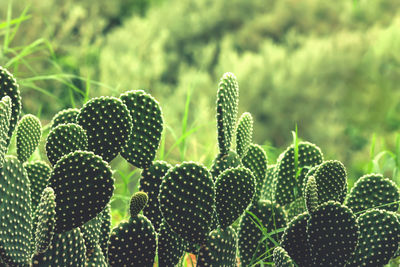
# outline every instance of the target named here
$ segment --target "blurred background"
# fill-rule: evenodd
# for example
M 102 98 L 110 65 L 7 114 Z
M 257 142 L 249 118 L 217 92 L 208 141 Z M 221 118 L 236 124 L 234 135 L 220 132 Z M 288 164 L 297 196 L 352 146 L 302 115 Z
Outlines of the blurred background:
M 292 132 L 297 124 L 299 137 L 320 146 L 327 159 L 339 159 L 348 169 L 350 183 L 367 172 L 380 172 L 397 181 L 400 150 L 399 132 L 400 121 L 400 13 L 397 0 L 339 0 L 335 1 L 317 0 L 168 0 L 80 0 L 16 1 L 2 0 L 0 4 L 0 63 L 14 73 L 21 85 L 24 113 L 39 114 L 44 125 L 62 108 L 79 107 L 89 98 L 104 95 L 118 96 L 122 92 L 134 89 L 143 89 L 150 93 L 160 102 L 167 126 L 164 132 L 165 149 L 161 157 L 174 164 L 184 159 L 200 161 L 209 166 L 216 154 L 215 100 L 218 83 L 223 73 L 230 71 L 237 76 L 240 88 L 240 113 L 250 111 L 255 121 L 254 142 L 263 145 L 273 163 L 278 154 L 292 142 Z M 125 166 L 125 175 L 131 175 L 129 167 Z

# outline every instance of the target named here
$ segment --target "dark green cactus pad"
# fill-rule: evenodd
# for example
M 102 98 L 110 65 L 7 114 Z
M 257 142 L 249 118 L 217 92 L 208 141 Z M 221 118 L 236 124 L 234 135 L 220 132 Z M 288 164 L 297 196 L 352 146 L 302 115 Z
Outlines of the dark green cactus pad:
M 116 266 L 134 266 L 153 267 L 156 250 L 156 233 L 152 224 L 144 215 L 138 215 L 129 219 L 129 222 L 123 222 L 113 229 L 110 237 L 108 249 L 108 262 L 111 267 Z
M 276 181 L 276 175 L 277 169 L 275 164 L 273 165 L 268 165 L 261 192 L 261 199 L 272 200 L 270 201 L 274 200 L 275 192 L 274 193 L 275 188 L 274 184 Z
M 128 162 L 137 167 L 143 169 L 149 167 L 154 159 L 159 146 L 163 129 L 163 120 L 161 108 L 158 102 L 149 94 L 141 90 L 139 90 L 126 92 L 119 97 L 127 107 L 132 118 L 133 130 L 128 142 L 123 148 L 121 154 Z
M 82 225 L 93 218 L 104 209 L 111 197 L 114 189 L 112 174 L 109 165 L 98 156 L 91 152 L 77 151 L 69 154 L 61 158 L 54 167 L 52 174 L 49 180 L 49 186 L 54 189 L 56 197 L 56 209 L 57 219 L 55 233 L 65 232 Z
M 0 256 L 4 263 L 13 266 L 28 266 L 30 261 L 32 228 L 31 207 L 30 183 L 25 170 L 21 162 L 15 156 L 6 156 L 5 161 L 0 173 Z
M 296 266 L 291 258 L 285 249 L 281 247 L 276 247 L 274 250 L 273 254 L 273 258 L 275 266 L 278 267 L 294 267 Z
M 388 263 L 398 249 L 400 238 L 400 225 L 394 213 L 383 210 L 373 209 L 364 213 L 356 219 L 360 229 L 360 234 L 357 248 L 351 259 L 346 266 L 352 267 L 365 266 L 383 266 Z
M 60 234 L 55 234 L 52 241 L 50 246 L 46 252 L 41 254 L 37 254 L 33 256 L 32 262 L 32 266 L 37 267 L 71 266 L 81 267 L 85 267 L 86 255 L 86 249 L 83 237 L 78 227 L 70 231 Z
M 52 129 L 58 126 L 58 125 L 72 123 L 77 123 L 77 120 L 76 120 L 78 113 L 79 115 L 80 110 L 76 108 L 70 108 L 68 109 L 62 110 L 55 115 L 52 120 L 51 125 L 51 129 Z
M 197 263 L 197 267 L 208 266 L 217 266 L 236 267 L 237 265 L 236 259 L 237 243 L 237 235 L 233 227 L 230 226 L 223 230 L 219 229 L 213 230 L 209 235 L 206 244 L 201 247 L 198 254 Z
M 3 98 L 5 96 L 9 96 L 12 104 L 11 109 L 11 114 L 9 127 L 8 132 L 7 147 L 11 137 L 14 130 L 19 119 L 20 114 L 22 106 L 21 101 L 19 86 L 13 76 L 10 72 L 4 68 L 0 66 L 0 98 Z
M 216 158 L 214 160 L 210 169 L 210 171 L 212 175 L 213 180 L 215 181 L 220 174 L 227 169 L 237 167 L 241 165 L 241 161 L 238 155 L 233 151 L 229 151 L 228 154 L 218 154 Z
M 215 193 L 214 184 L 212 180 L 211 175 L 205 167 L 197 163 L 191 162 L 185 162 L 176 166 L 169 170 L 163 179 L 160 189 L 159 199 L 161 212 L 165 220 L 173 231 L 182 238 L 188 241 L 196 244 L 200 244 L 204 243 L 210 230 L 211 219 L 214 206 Z
M 397 211 L 399 207 L 399 203 L 398 202 L 400 199 L 399 191 L 395 183 L 387 178 L 385 178 L 380 174 L 369 174 L 360 178 L 354 185 L 351 189 L 345 203 L 354 213 L 358 213 L 372 208 L 377 208 L 390 211 Z
M 355 250 L 357 245 L 359 233 L 359 228 L 356 222 L 356 216 L 346 207 L 335 201 L 329 201 L 322 204 L 311 214 L 307 224 L 308 242 L 310 249 L 313 266 L 345 266 L 346 262 Z
M 98 97 L 90 100 L 83 106 L 77 117 L 77 122 L 86 132 L 88 140 L 88 149 L 101 157 L 108 162 L 115 158 L 122 149 L 127 144 L 132 128 L 132 119 L 126 106 L 120 99 L 113 97 Z
M 317 184 L 315 179 L 314 176 L 309 176 L 311 177 L 308 177 L 305 189 L 305 194 L 304 192 L 305 198 L 305 203 L 308 211 L 311 215 L 317 208 L 319 203 L 318 192 Z
M 111 207 L 109 203 L 105 208 L 98 216 L 100 216 L 101 220 L 99 243 L 102 250 L 104 256 L 106 257 L 108 249 L 108 244 L 109 238 L 111 231 Z
M 234 74 L 228 72 L 223 75 L 219 83 L 217 94 L 216 110 L 218 142 L 220 154 L 227 154 L 231 146 L 232 138 L 236 124 L 238 107 L 239 95 L 239 88 L 237 80 Z
M 41 195 L 43 191 L 46 187 L 51 173 L 51 169 L 46 162 L 42 161 L 34 161 L 30 162 L 27 162 L 23 165 L 27 173 L 31 186 L 30 188 L 31 192 L 31 198 L 32 210 L 35 210 L 40 201 Z
M 255 222 L 258 221 L 249 213 L 247 212 L 243 214 L 239 223 L 238 238 L 238 242 L 239 256 L 242 266 L 247 266 L 251 263 L 253 259 L 257 259 L 269 256 L 264 253 L 269 250 L 272 255 L 272 248 L 275 246 L 271 240 L 267 239 L 260 243 L 264 237 L 263 233 Z M 266 200 L 260 200 L 257 202 L 252 204 L 248 210 L 250 212 L 256 216 L 264 228 L 269 233 L 286 226 L 286 216 L 281 206 L 270 201 Z M 275 233 L 270 236 L 278 243 L 282 233 Z
M 35 231 L 35 253 L 42 253 L 46 251 L 50 245 L 54 234 L 55 220 L 56 213 L 55 210 L 56 205 L 54 191 L 51 187 L 46 187 L 43 191 L 40 202 L 37 208 L 35 213 L 37 224 Z
M 300 266 L 312 266 L 312 263 L 310 255 L 310 250 L 307 239 L 308 239 L 307 232 L 307 223 L 310 216 L 306 213 L 302 213 L 294 218 L 287 226 L 282 236 L 281 245 L 287 252 L 293 260 L 295 262 Z
M 259 145 L 255 144 L 251 144 L 247 152 L 243 158 L 242 157 L 242 162 L 243 166 L 251 170 L 255 178 L 256 182 L 256 196 L 254 200 L 258 200 L 261 194 L 262 188 L 266 177 L 267 167 L 267 155 L 265 151 Z
M 243 157 L 247 152 L 250 145 L 252 141 L 253 127 L 253 119 L 250 113 L 246 112 L 244 113 L 243 113 L 239 120 L 238 125 L 236 131 L 236 151 L 240 158 L 244 158 Z
M 162 220 L 162 216 L 160 211 L 158 199 L 159 189 L 163 178 L 167 172 L 172 166 L 166 162 L 162 161 L 155 161 L 149 168 L 143 169 L 139 183 L 139 190 L 147 193 L 148 197 L 148 203 L 143 210 L 143 214 L 151 221 L 154 227 L 157 232 L 159 231 L 161 222 Z
M 12 105 L 11 100 L 9 96 L 4 96 L 0 101 L 0 168 L 2 168 L 8 148 L 8 141 L 9 137 L 8 136 L 10 124 L 11 112 L 11 107 Z
M 167 224 L 163 221 L 160 226 L 158 237 L 158 267 L 164 267 L 175 266 L 179 261 L 185 250 L 185 242 L 175 233 L 171 230 Z
M 143 209 L 146 205 L 148 201 L 148 197 L 147 193 L 139 191 L 132 195 L 130 202 L 130 216 L 133 217 L 139 214 Z
M 300 142 L 298 145 L 298 170 L 300 173 L 296 180 L 295 157 L 295 150 L 293 144 L 289 147 L 279 156 L 277 168 L 275 190 L 275 198 L 277 203 L 281 205 L 286 205 L 297 199 L 295 198 L 302 195 L 302 187 L 304 178 L 307 173 L 309 168 L 322 163 L 323 157 L 321 150 L 315 145 L 308 142 Z
M 96 244 L 93 253 L 90 254 L 87 260 L 85 267 L 107 267 L 108 265 L 105 257 L 103 253 L 99 244 Z
M 306 206 L 305 201 L 303 197 L 300 197 L 288 205 L 285 206 L 285 210 L 289 221 L 291 220 L 298 215 L 306 211 Z
M 99 243 L 101 232 L 100 228 L 101 228 L 102 219 L 101 217 L 101 213 L 95 217 L 87 222 L 81 226 L 80 225 L 80 229 L 84 239 L 85 245 L 87 251 L 87 255 L 91 255 L 94 251 L 96 247 Z
M 80 125 L 73 123 L 66 124 L 61 124 L 51 129 L 49 134 L 45 145 L 46 153 L 47 157 L 52 165 L 55 165 L 59 159 L 65 155 L 78 150 L 87 150 L 88 145 L 88 141 L 86 133 Z
M 317 185 L 318 191 L 318 196 L 319 204 L 332 200 L 343 203 L 347 193 L 347 175 L 346 170 L 344 166 L 340 161 L 334 160 L 324 162 L 318 166 L 313 175 L 315 179 Z
M 215 195 L 216 209 L 219 220 L 219 224 L 222 229 L 224 229 L 231 225 L 244 211 L 251 202 L 255 193 L 255 179 L 251 171 L 246 168 L 239 167 L 225 170 L 217 179 L 215 183 Z
M 38 146 L 41 136 L 41 124 L 38 118 L 30 114 L 26 114 L 28 115 L 23 116 L 19 122 L 17 127 L 16 134 L 16 145 L 18 158 L 22 163 L 28 160 Z

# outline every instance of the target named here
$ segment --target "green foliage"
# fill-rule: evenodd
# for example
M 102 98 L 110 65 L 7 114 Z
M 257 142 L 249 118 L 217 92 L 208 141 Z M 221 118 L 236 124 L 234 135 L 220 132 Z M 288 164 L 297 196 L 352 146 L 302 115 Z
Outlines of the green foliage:
M 274 262 L 276 267 L 295 267 L 293 260 L 291 259 L 289 255 L 285 250 L 285 249 L 281 247 L 277 247 L 274 249 L 273 256 Z
M 62 124 L 74 123 L 78 123 L 76 119 L 78 114 L 79 114 L 80 110 L 76 108 L 69 108 L 60 111 L 55 115 L 54 116 L 52 119 L 50 128 L 53 129 Z
M 130 203 L 130 207 L 129 212 L 130 210 L 130 216 L 133 217 L 137 216 L 143 209 L 146 205 L 148 201 L 148 197 L 147 193 L 139 191 L 132 195 Z
M 39 144 L 41 136 L 41 124 L 39 119 L 33 115 L 29 114 L 22 117 L 17 126 L 16 135 L 17 154 L 20 161 L 23 162 L 27 161 L 33 153 Z
M 60 124 L 52 129 L 47 137 L 45 146 L 46 152 L 47 157 L 51 164 L 55 165 L 59 159 L 68 154 L 77 150 L 87 150 L 88 145 L 88 141 L 86 133 L 80 125 L 73 123 L 66 124 Z
M 319 194 L 317 184 L 315 179 L 314 176 L 310 176 L 309 178 L 308 176 L 307 183 L 305 189 L 305 201 L 307 209 L 307 211 L 311 214 L 315 212 L 319 204 Z
M 8 148 L 8 143 L 7 143 L 9 138 L 8 135 L 10 125 L 11 109 L 11 100 L 9 96 L 5 96 L 1 99 L 0 104 L 0 168 L 3 167 L 4 162 L 5 160 L 5 156 L 7 152 Z
M 82 225 L 98 215 L 105 207 L 111 198 L 114 188 L 114 183 L 109 165 L 98 156 L 91 152 L 77 151 L 69 154 L 61 158 L 54 167 L 48 185 L 53 188 L 56 196 L 56 212 L 57 216 L 55 232 L 60 233 L 65 232 Z
M 46 252 L 50 245 L 53 238 L 55 225 L 55 218 L 56 214 L 55 209 L 56 205 L 54 191 L 51 187 L 46 187 L 43 191 L 39 204 L 35 212 L 36 220 L 37 224 L 35 234 L 35 253 L 37 254 Z
M 246 112 L 240 116 L 236 131 L 236 151 L 240 158 L 243 158 L 246 154 L 252 141 L 253 129 L 253 119 L 250 113 Z
M 24 167 L 27 173 L 30 183 L 31 198 L 31 202 L 32 210 L 35 210 L 39 203 L 43 191 L 46 187 L 50 176 L 52 171 L 50 167 L 46 162 L 38 160 L 39 161 L 33 161 L 24 163 Z

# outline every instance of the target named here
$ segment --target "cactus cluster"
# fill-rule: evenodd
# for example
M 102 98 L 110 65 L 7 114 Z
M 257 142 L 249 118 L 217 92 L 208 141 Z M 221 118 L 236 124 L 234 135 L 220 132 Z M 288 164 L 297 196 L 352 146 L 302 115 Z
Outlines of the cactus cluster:
M 141 90 L 129 91 L 117 97 L 99 97 L 91 99 L 79 109 L 66 109 L 56 114 L 49 125 L 44 148 L 46 159 L 35 159 L 42 153 L 34 153 L 41 143 L 42 131 L 40 120 L 29 113 L 20 119 L 21 100 L 17 81 L 8 71 L 0 67 L 0 263 L 6 266 L 150 266 L 176 266 L 188 252 L 195 255 L 197 266 L 256 266 L 265 263 L 281 267 L 336 266 L 383 266 L 399 254 L 400 226 L 398 211 L 400 199 L 399 189 L 394 182 L 380 174 L 368 174 L 360 178 L 348 193 L 347 173 L 343 164 L 336 160 L 324 160 L 321 148 L 309 142 L 296 140 L 273 163 L 269 163 L 267 154 L 260 145 L 253 143 L 253 118 L 247 111 L 238 119 L 239 84 L 232 73 L 225 73 L 218 84 L 216 114 L 218 152 L 210 167 L 189 160 L 173 165 L 156 159 L 164 122 L 160 105 L 151 95 Z M 139 181 L 139 191 L 131 195 L 127 219 L 111 229 L 111 200 L 114 190 L 114 178 L 110 162 L 119 155 L 133 167 L 143 169 Z M 14 131 L 17 157 L 7 154 Z

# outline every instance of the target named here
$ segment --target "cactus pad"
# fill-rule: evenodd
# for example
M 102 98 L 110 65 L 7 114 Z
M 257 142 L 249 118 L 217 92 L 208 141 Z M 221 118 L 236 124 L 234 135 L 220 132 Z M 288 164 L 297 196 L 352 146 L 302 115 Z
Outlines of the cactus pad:
M 231 146 L 232 139 L 234 128 L 236 125 L 238 107 L 239 95 L 239 88 L 238 83 L 234 74 L 230 73 L 225 73 L 222 77 L 220 81 L 217 93 L 217 114 L 216 116 L 217 120 L 217 124 L 218 142 L 220 154 L 227 154 Z
M 0 101 L 0 168 L 3 166 L 5 158 L 8 148 L 8 141 L 9 137 L 8 136 L 10 124 L 11 110 L 11 104 L 12 106 L 11 100 L 9 96 L 4 96 Z
M 146 205 L 148 200 L 148 196 L 147 193 L 139 191 L 132 195 L 130 202 L 130 216 L 133 217 L 139 214 L 143 209 Z
M 241 161 L 238 155 L 233 151 L 229 151 L 228 154 L 218 154 L 216 158 L 214 160 L 210 169 L 210 171 L 212 175 L 213 180 L 215 181 L 220 174 L 227 169 L 237 167 L 241 165 Z
M 162 112 L 159 103 L 150 95 L 141 90 L 139 90 L 126 92 L 119 97 L 127 107 L 132 118 L 133 130 L 126 145 L 124 147 L 121 154 L 128 162 L 137 167 L 143 169 L 149 167 L 154 159 L 160 142 L 163 129 L 163 121 Z
M 33 115 L 29 114 L 22 117 L 18 124 L 16 134 L 16 143 L 18 159 L 22 162 L 26 162 L 38 146 L 41 136 L 41 124 L 38 118 Z
M 256 182 L 256 194 L 257 196 L 255 200 L 259 200 L 258 199 L 261 194 L 263 184 L 266 176 L 267 168 L 267 155 L 265 151 L 260 146 L 255 144 L 251 144 L 246 154 L 245 155 L 242 160 L 243 166 L 251 170 L 255 178 Z
M 229 227 L 223 230 L 219 229 L 214 230 L 209 234 L 208 239 L 206 244 L 200 248 L 198 255 L 197 263 L 197 267 L 208 266 L 222 266 L 233 267 L 237 266 L 236 258 L 237 244 L 237 235 L 233 227 L 229 226 Z
M 83 237 L 78 227 L 70 231 L 60 234 L 55 234 L 51 243 L 48 249 L 45 253 L 39 254 L 34 255 L 32 262 L 32 267 L 42 267 L 65 266 L 72 266 L 81 267 L 85 266 L 86 256 L 86 250 Z
M 269 250 L 271 254 L 274 246 L 273 242 L 268 239 L 261 243 L 260 242 L 263 238 L 263 233 L 259 228 L 257 221 L 252 215 L 253 214 L 256 216 L 264 228 L 266 232 L 270 233 L 278 229 L 286 226 L 286 217 L 282 207 L 267 200 L 260 200 L 252 204 L 248 210 L 251 214 L 247 212 L 242 216 L 239 223 L 238 242 L 239 255 L 240 261 L 243 266 L 247 266 L 251 263 L 253 258 L 256 259 L 263 256 L 266 257 L 265 252 Z M 279 233 L 275 233 L 270 236 L 277 242 L 279 242 L 281 234 Z
M 24 163 L 24 167 L 27 173 L 31 186 L 30 188 L 31 192 L 31 196 L 32 210 L 35 210 L 40 201 L 41 195 L 43 191 L 46 187 L 51 173 L 51 169 L 46 162 L 42 161 L 33 161 Z
M 46 142 L 45 146 L 47 157 L 52 165 L 55 165 L 60 158 L 65 155 L 78 150 L 87 150 L 88 142 L 85 130 L 79 125 L 74 123 L 70 123 L 66 124 L 61 124 L 51 129 Z
M 54 234 L 55 220 L 56 213 L 55 212 L 55 207 L 56 205 L 54 191 L 51 187 L 47 187 L 43 191 L 40 202 L 34 215 L 37 216 L 37 225 L 35 233 L 35 249 L 36 253 L 42 253 L 46 251 L 50 245 Z
M 400 199 L 399 191 L 395 183 L 389 179 L 385 178 L 380 174 L 369 174 L 360 178 L 354 185 L 351 189 L 349 194 L 346 200 L 346 205 L 355 213 L 367 210 L 367 209 L 376 208 L 382 209 L 390 211 L 397 211 L 399 207 L 399 203 L 398 202 Z
M 298 215 L 306 211 L 307 210 L 306 207 L 305 201 L 303 197 L 300 197 L 288 205 L 285 206 L 285 212 L 286 210 L 288 220 L 291 220 Z
M 83 236 L 87 253 L 87 255 L 91 255 L 94 251 L 96 247 L 99 243 L 100 236 L 101 234 L 101 229 L 100 231 L 102 221 L 101 214 L 101 213 L 95 217 L 87 222 L 81 226 L 80 227 L 81 232 Z
M 321 164 L 323 160 L 323 156 L 321 150 L 315 145 L 308 142 L 300 142 L 298 145 L 298 170 L 295 169 L 295 150 L 293 144 L 289 147 L 280 155 L 278 160 L 275 189 L 275 198 L 277 203 L 281 205 L 285 205 L 290 203 L 296 199 L 297 197 L 302 195 L 302 187 L 304 178 L 308 171 L 308 168 Z M 300 171 L 300 173 L 296 179 L 296 172 Z
M 162 161 L 155 161 L 150 167 L 143 170 L 139 182 L 139 190 L 147 193 L 148 197 L 148 203 L 143 210 L 143 214 L 151 221 L 156 231 L 158 232 L 162 220 L 162 216 L 160 211 L 158 198 L 159 190 L 161 183 L 163 178 L 167 172 L 172 166 L 166 162 Z
M 355 250 L 358 242 L 359 230 L 355 215 L 346 207 L 335 201 L 329 201 L 322 204 L 311 214 L 307 224 L 308 242 L 310 249 L 313 266 L 345 266 L 346 262 Z
M 273 165 L 269 165 L 267 168 L 266 174 L 265 177 L 261 191 L 261 197 L 262 199 L 273 200 L 275 195 L 275 187 L 274 183 L 276 182 L 276 173 L 277 169 L 275 164 Z
M 383 266 L 388 263 L 398 249 L 400 238 L 400 226 L 395 214 L 384 210 L 373 209 L 364 213 L 356 219 L 360 229 L 360 234 L 357 248 L 352 258 L 346 266 L 352 267 L 361 266 Z
M 310 214 L 314 212 L 317 209 L 318 205 L 318 190 L 315 178 L 313 177 L 315 176 L 312 176 L 308 177 L 305 189 L 305 194 L 304 192 L 305 197 L 305 201 L 307 209 Z
M 160 227 L 158 238 L 158 263 L 160 267 L 175 266 L 179 261 L 185 250 L 185 242 L 177 234 L 173 232 L 165 222 L 166 221 L 162 221 Z
M 276 247 L 274 250 L 273 254 L 273 258 L 275 265 L 275 267 L 295 267 L 295 265 L 293 261 L 289 255 L 285 250 L 284 248 L 280 247 Z
M 244 113 L 243 113 L 239 120 L 238 125 L 236 131 L 236 151 L 240 158 L 244 158 L 243 157 L 247 152 L 250 145 L 252 141 L 253 127 L 253 119 L 250 113 L 246 112 Z
M 76 120 L 78 113 L 79 115 L 80 110 L 75 108 L 70 108 L 68 109 L 62 110 L 55 115 L 52 120 L 51 125 L 51 129 L 55 128 L 56 127 L 61 124 L 76 123 L 77 123 L 77 120 Z
M 83 106 L 77 117 L 77 122 L 86 132 L 88 140 L 88 149 L 96 154 L 101 156 L 105 161 L 109 162 L 114 159 L 126 144 L 131 133 L 132 127 L 132 119 L 126 106 L 120 99 L 113 97 L 98 97 L 90 100 Z
M 96 244 L 93 253 L 91 253 L 88 257 L 85 267 L 108 267 L 108 265 L 105 257 L 103 253 L 99 244 Z
M 8 132 L 8 138 L 6 142 L 8 147 L 10 139 L 18 121 L 20 116 L 21 108 L 22 107 L 20 94 L 19 87 L 14 77 L 4 68 L 0 66 L 0 98 L 3 98 L 5 96 L 9 96 L 11 100 L 12 105 L 11 106 L 11 111 L 10 122 Z
M 25 170 L 21 162 L 15 156 L 6 156 L 3 167 L 0 172 L 0 257 L 7 265 L 27 265 L 30 261 L 32 226 L 31 209 L 30 183 Z
M 161 212 L 164 218 L 172 230 L 178 234 L 182 238 L 190 242 L 197 244 L 201 244 L 205 241 L 210 230 L 211 219 L 214 206 L 215 193 L 214 184 L 212 180 L 211 175 L 207 169 L 203 166 L 193 162 L 186 162 L 177 165 L 168 171 L 164 178 L 160 187 L 159 199 Z
M 144 215 L 138 215 L 129 219 L 129 222 L 122 222 L 112 230 L 110 237 L 108 249 L 108 261 L 111 267 L 116 266 L 136 266 L 153 267 L 156 250 L 156 233 L 152 224 Z
M 108 243 L 111 230 L 111 209 L 110 204 L 107 204 L 106 208 L 98 215 L 101 219 L 100 231 L 99 244 L 102 250 L 103 255 L 106 257 L 108 249 Z
M 238 167 L 239 168 L 232 168 L 224 171 L 217 179 L 215 183 L 215 191 L 216 209 L 220 225 L 223 230 L 234 222 L 244 211 L 251 202 L 255 191 L 255 179 L 250 169 Z
M 67 231 L 80 226 L 93 218 L 104 209 L 111 197 L 114 189 L 112 174 L 110 167 L 100 156 L 95 155 L 91 152 L 77 151 L 69 154 L 61 158 L 54 167 L 52 174 L 49 180 L 49 186 L 54 189 L 56 197 L 56 209 L 57 219 L 55 232 L 59 233 Z

